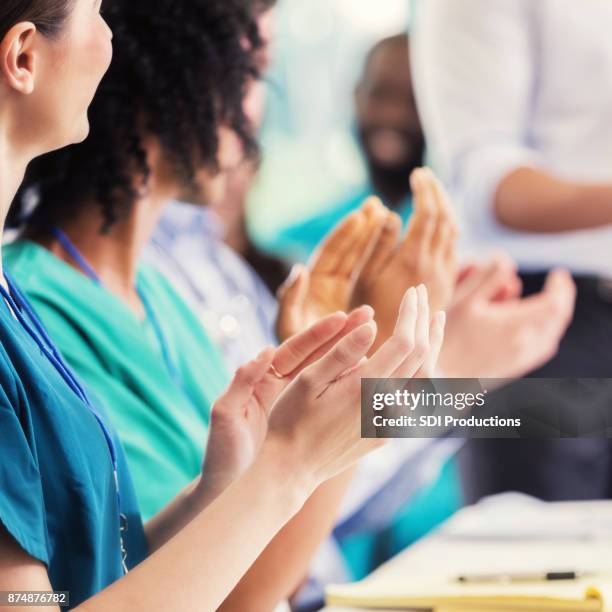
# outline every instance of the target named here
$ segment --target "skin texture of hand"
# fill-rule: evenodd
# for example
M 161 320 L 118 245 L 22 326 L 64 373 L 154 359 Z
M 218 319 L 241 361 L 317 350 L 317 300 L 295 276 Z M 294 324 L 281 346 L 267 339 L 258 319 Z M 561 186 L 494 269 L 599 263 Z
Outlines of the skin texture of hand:
M 216 610 L 246 572 L 260 557 L 266 546 L 324 482 L 346 470 L 362 456 L 380 445 L 381 440 L 361 440 L 359 398 L 361 377 L 409 376 L 423 368 L 438 339 L 442 338 L 443 317 L 436 315 L 430 322 L 426 289 L 421 287 L 406 294 L 394 334 L 369 360 L 365 357 L 376 337 L 375 324 L 371 321 L 354 329 L 299 374 L 285 389 L 274 404 L 267 437 L 254 464 L 204 510 L 185 515 L 181 527 L 165 530 L 171 536 L 134 570 L 80 606 L 79 610 L 95 611 L 144 609 L 148 610 L 187 609 Z M 50 582 L 45 565 L 27 554 L 0 528 L 0 587 L 4 589 L 50 590 Z M 181 588 L 167 589 L 168 583 Z M 204 582 L 201 576 L 212 577 Z
M 349 467 L 370 451 L 381 445 L 381 440 L 361 439 L 360 396 L 362 378 L 410 378 L 431 367 L 442 342 L 445 319 L 443 312 L 430 317 L 427 289 L 423 285 L 406 291 L 394 331 L 370 358 L 366 357 L 376 340 L 376 326 L 374 322 L 364 324 L 346 336 L 327 354 L 304 370 L 278 398 L 271 415 L 265 447 L 282 448 L 281 456 L 292 457 L 289 464 L 299 466 L 311 466 L 317 482 L 325 481 Z
M 405 291 L 410 287 L 423 283 L 428 289 L 433 310 L 444 310 L 450 303 L 457 277 L 456 242 L 458 233 L 455 221 L 447 195 L 439 182 L 429 169 L 422 168 L 414 171 L 411 177 L 414 205 L 414 212 L 404 239 L 400 243 L 401 221 L 397 214 L 391 213 L 374 249 L 371 256 L 365 264 L 356 282 L 352 305 L 369 304 L 374 308 L 379 330 L 379 342 L 389 336 L 392 331 L 396 313 Z
M 307 268 L 299 265 L 294 268 L 287 282 L 279 291 L 279 315 L 277 323 L 277 335 L 282 342 L 307 328 L 323 317 L 338 311 L 348 311 L 356 279 L 363 265 L 370 255 L 386 222 L 388 211 L 377 198 L 369 198 L 362 207 L 345 218 L 322 243 Z
M 542 292 L 524 299 L 520 298 L 521 286 L 513 261 L 504 256 L 497 256 L 488 265 L 472 267 L 459 282 L 453 303 L 449 309 L 445 340 L 439 362 L 443 376 L 462 378 L 511 378 L 524 376 L 547 362 L 556 354 L 560 342 L 572 318 L 576 293 L 574 282 L 567 271 L 557 270 L 551 273 Z
M 326 352 L 345 335 L 372 319 L 373 313 L 369 307 L 362 307 L 347 316 L 343 313 L 335 313 L 324 318 L 304 332 L 295 335 L 276 349 L 272 347 L 265 350 L 254 360 L 239 369 L 236 373 L 228 389 L 213 405 L 210 431 L 199 491 L 204 506 L 216 497 L 250 466 L 259 451 L 267 433 L 269 416 L 274 402 L 280 394 L 302 370 Z

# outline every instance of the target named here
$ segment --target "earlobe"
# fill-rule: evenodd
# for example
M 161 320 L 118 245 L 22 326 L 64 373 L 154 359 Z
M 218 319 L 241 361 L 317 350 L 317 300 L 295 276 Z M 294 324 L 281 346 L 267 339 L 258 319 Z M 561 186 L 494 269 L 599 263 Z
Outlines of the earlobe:
M 36 26 L 29 22 L 22 22 L 11 28 L 0 43 L 0 76 L 7 85 L 14 90 L 25 95 L 31 94 L 34 88 L 34 77 L 35 61 L 33 44 L 36 33 Z

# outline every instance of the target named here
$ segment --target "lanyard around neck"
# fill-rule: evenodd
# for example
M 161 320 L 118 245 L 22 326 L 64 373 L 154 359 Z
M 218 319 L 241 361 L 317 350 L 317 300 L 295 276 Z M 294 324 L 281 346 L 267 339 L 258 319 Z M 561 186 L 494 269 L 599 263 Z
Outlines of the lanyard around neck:
M 152 306 L 145 292 L 136 287 L 137 292 L 143 305 L 147 319 L 151 324 L 161 350 L 162 357 L 171 376 L 175 382 L 182 388 L 182 381 L 177 368 L 171 356 L 169 346 L 158 319 Z M 84 274 L 99 286 L 103 286 L 101 278 L 91 265 L 65 233 L 59 227 L 54 227 L 52 230 L 54 236 L 76 264 L 83 274 Z
M 121 558 L 123 571 L 127 573 L 126 559 L 127 555 L 123 539 L 123 531 L 127 529 L 127 520 L 121 511 L 121 501 L 118 474 L 118 462 L 115 444 L 109 429 L 82 386 L 62 357 L 59 351 L 47 333 L 43 325 L 27 300 L 9 275 L 5 275 L 8 291 L 0 283 L 0 293 L 13 312 L 19 323 L 32 339 L 76 396 L 83 402 L 95 419 L 103 434 L 108 448 L 113 470 L 113 476 L 117 502 L 117 507 L 120 519 L 120 536 Z

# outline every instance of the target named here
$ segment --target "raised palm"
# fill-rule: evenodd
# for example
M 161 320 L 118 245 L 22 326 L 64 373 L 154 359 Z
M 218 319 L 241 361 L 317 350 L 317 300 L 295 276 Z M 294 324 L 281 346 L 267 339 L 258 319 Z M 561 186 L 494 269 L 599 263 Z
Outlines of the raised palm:
M 268 422 L 274 403 L 278 397 L 299 373 L 323 354 L 340 339 L 357 327 L 370 320 L 373 314 L 370 308 L 361 308 L 348 316 L 342 313 L 333 314 L 323 319 L 307 330 L 283 343 L 278 349 L 268 348 L 255 359 L 238 370 L 228 389 L 215 403 L 212 410 L 210 432 L 203 469 L 204 486 L 211 496 L 215 497 L 249 467 L 257 455 L 268 431 Z
M 457 274 L 456 248 L 457 232 L 455 221 L 445 191 L 429 169 L 417 169 L 411 178 L 415 210 L 404 239 L 400 241 L 401 221 L 396 214 L 390 213 L 371 255 L 363 267 L 356 281 L 351 305 L 369 304 L 374 308 L 381 333 L 380 340 L 390 335 L 398 308 L 405 292 L 409 287 L 426 284 L 433 310 L 445 310 L 450 302 L 456 284 Z
M 307 328 L 322 318 L 332 313 L 349 309 L 356 279 L 363 265 L 372 251 L 385 222 L 387 211 L 377 198 L 369 198 L 361 208 L 345 218 L 322 243 L 307 267 L 297 267 L 288 281 L 279 293 L 280 309 L 277 327 L 278 336 L 282 341 Z

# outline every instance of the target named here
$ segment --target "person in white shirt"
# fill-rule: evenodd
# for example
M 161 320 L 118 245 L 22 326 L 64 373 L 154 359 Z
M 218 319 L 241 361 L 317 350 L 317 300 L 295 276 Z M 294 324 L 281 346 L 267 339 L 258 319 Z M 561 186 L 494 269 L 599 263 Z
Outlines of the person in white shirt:
M 481 253 L 494 247 L 506 250 L 519 262 L 526 293 L 538 290 L 548 269 L 564 265 L 573 272 L 578 290 L 575 316 L 556 358 L 532 375 L 543 377 L 609 377 L 612 373 L 612 28 L 612 4 L 607 0 L 460 0 L 422 0 L 418 3 L 412 40 L 413 68 L 417 100 L 432 160 L 459 205 L 467 249 Z M 547 499 L 596 498 L 612 495 L 612 446 L 605 440 L 523 441 L 484 441 L 471 442 L 465 454 L 466 472 L 472 475 L 467 487 L 468 500 L 506 489 L 516 489 Z

